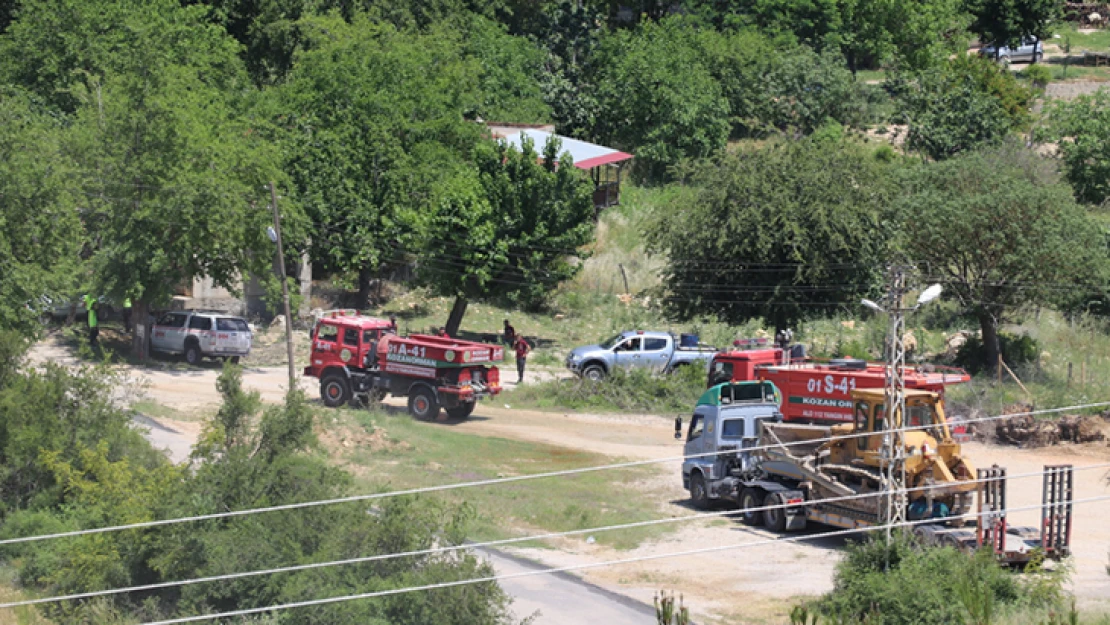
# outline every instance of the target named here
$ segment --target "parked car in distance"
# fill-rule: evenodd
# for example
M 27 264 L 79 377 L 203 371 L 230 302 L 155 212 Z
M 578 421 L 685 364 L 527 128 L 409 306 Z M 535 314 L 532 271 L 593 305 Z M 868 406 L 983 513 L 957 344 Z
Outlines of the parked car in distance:
M 249 355 L 252 344 L 252 335 L 249 325 L 244 319 L 221 312 L 200 310 L 196 311 L 170 311 L 158 318 L 151 329 L 151 351 L 169 354 L 183 354 L 189 364 L 196 365 L 205 357 L 229 359 L 236 364 L 241 357 Z
M 1020 62 L 1036 63 L 1044 59 L 1043 43 L 1033 36 L 1022 40 L 1021 45 L 1014 49 L 1004 45 L 996 51 L 995 45 L 985 45 L 979 51 L 980 56 L 996 59 L 1001 63 Z
M 599 344 L 575 348 L 568 355 L 565 364 L 570 371 L 581 377 L 595 381 L 602 380 L 616 368 L 630 369 L 643 368 L 668 374 L 683 366 L 697 365 L 707 371 L 709 361 L 718 350 L 713 347 L 704 346 L 697 342 L 697 335 L 682 335 L 680 340 L 668 332 L 636 330 L 623 332 Z

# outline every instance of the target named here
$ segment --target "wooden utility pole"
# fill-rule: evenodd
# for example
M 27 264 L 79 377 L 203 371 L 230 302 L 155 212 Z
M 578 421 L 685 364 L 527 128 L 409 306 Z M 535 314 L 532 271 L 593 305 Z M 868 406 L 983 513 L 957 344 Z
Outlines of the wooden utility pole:
M 291 325 L 292 321 L 282 242 L 280 224 L 280 218 L 277 203 L 277 198 L 274 184 L 271 180 L 269 187 L 271 195 L 274 226 L 278 260 L 282 290 L 285 322 L 285 330 L 287 345 L 287 353 L 289 384 L 289 391 L 295 389 L 297 380 L 295 371 L 293 342 Z

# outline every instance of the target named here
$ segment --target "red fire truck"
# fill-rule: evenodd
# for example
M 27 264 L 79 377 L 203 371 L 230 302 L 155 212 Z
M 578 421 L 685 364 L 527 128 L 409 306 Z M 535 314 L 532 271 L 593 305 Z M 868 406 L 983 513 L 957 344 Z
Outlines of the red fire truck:
M 853 407 L 849 392 L 854 389 L 879 388 L 885 386 L 886 368 L 884 364 L 849 358 L 833 359 L 826 362 L 818 362 L 805 358 L 798 346 L 772 347 L 764 339 L 738 341 L 739 346 L 749 348 L 717 353 L 710 362 L 709 386 L 725 382 L 765 380 L 773 382 L 784 394 L 781 409 L 785 421 L 822 424 L 852 421 Z M 970 375 L 962 369 L 930 365 L 906 367 L 904 373 L 906 387 L 943 394 L 946 386 L 970 381 Z
M 478 399 L 496 395 L 501 391 L 498 367 L 493 364 L 504 359 L 504 347 L 450 338 L 416 334 L 405 337 L 398 336 L 389 320 L 359 315 L 355 310 L 325 312 L 313 329 L 310 365 L 304 369 L 304 375 L 320 379 L 321 400 L 328 406 L 335 407 L 353 401 L 363 404 L 380 400 L 386 396 L 408 397 L 408 409 L 413 416 L 422 419 L 434 418 L 442 407 L 452 418 L 461 419 L 470 416 Z

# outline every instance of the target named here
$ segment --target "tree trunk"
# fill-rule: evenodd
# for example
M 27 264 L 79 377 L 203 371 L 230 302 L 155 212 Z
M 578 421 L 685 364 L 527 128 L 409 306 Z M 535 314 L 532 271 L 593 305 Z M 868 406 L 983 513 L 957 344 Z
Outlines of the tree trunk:
M 131 337 L 131 350 L 133 357 L 144 361 L 148 355 L 148 347 L 150 343 L 151 331 L 151 325 L 148 312 L 149 306 L 145 300 L 140 299 L 134 302 L 131 313 L 132 336 Z
M 997 317 L 989 312 L 980 312 L 978 318 L 981 326 L 983 347 L 983 354 L 986 371 L 993 371 L 998 365 L 1000 353 L 1000 342 L 998 332 L 998 326 Z
M 468 306 L 468 299 L 461 296 L 456 296 L 455 300 L 450 313 L 446 326 L 446 330 L 447 334 L 453 337 L 457 336 L 458 331 Z
M 357 309 L 365 309 L 370 307 L 370 300 L 372 293 L 372 288 L 374 273 L 370 267 L 362 267 L 359 272 L 359 290 L 356 305 Z

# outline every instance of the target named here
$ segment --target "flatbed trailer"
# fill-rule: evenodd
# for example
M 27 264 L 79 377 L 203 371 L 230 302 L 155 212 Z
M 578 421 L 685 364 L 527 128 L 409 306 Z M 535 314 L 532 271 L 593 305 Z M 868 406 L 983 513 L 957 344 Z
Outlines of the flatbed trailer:
M 683 483 L 696 507 L 705 507 L 712 500 L 735 502 L 746 525 L 764 525 L 775 532 L 802 531 L 811 522 L 847 530 L 879 527 L 888 522 L 887 484 L 884 475 L 883 438 L 888 435 L 883 389 L 858 389 L 852 392 L 855 414 L 851 424 L 821 425 L 784 423 L 777 408 L 779 392 L 770 382 L 724 383 L 705 391 L 691 419 L 684 451 Z M 1070 543 L 1072 482 L 1070 465 L 1045 467 L 1042 500 L 1044 504 L 1040 528 L 1010 526 L 1006 519 L 1006 476 L 1003 468 L 974 469 L 947 428 L 940 396 L 926 391 L 907 390 L 904 441 L 907 497 L 904 513 L 909 529 L 925 543 L 970 551 L 990 545 L 1000 562 L 1016 566 L 1030 561 L 1039 548 L 1049 559 L 1067 556 Z M 682 419 L 676 420 L 676 437 L 681 435 Z

